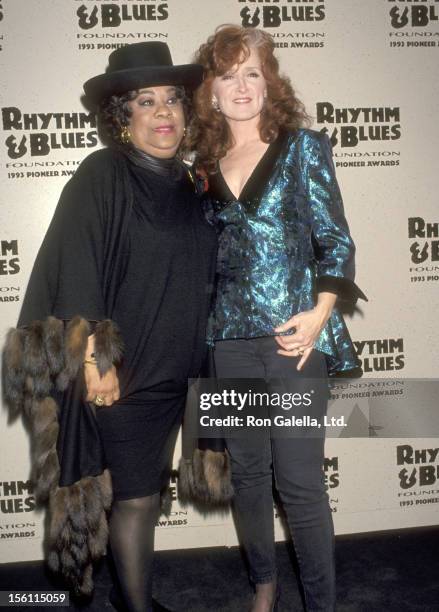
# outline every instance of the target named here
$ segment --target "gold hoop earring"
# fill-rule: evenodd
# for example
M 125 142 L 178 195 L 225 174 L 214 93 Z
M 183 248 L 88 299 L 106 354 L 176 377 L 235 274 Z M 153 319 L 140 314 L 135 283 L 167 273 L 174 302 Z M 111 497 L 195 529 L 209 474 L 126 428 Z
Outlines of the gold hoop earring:
M 123 144 L 129 144 L 131 141 L 131 136 L 129 130 L 127 126 L 123 126 L 120 132 L 120 140 L 122 143 Z

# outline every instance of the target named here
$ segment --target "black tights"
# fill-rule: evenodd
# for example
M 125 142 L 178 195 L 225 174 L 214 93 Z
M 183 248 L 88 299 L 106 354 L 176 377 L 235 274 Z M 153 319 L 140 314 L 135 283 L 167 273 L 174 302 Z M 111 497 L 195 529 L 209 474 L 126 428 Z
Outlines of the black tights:
M 140 498 L 114 501 L 109 522 L 111 550 L 126 608 L 130 612 L 150 612 L 152 604 L 152 568 L 155 526 L 159 516 L 160 506 L 160 493 Z

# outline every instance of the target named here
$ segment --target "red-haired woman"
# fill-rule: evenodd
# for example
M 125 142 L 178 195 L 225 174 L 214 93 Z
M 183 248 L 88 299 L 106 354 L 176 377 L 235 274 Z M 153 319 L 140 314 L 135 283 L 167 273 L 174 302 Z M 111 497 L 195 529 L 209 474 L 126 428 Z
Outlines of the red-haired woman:
M 335 605 L 334 534 L 323 469 L 324 449 L 324 417 L 327 406 L 327 376 L 355 371 L 360 366 L 343 320 L 335 306 L 338 299 L 353 303 L 363 295 L 354 283 L 354 251 L 333 166 L 330 143 L 326 135 L 303 127 L 310 121 L 302 104 L 298 101 L 288 79 L 280 76 L 271 36 L 261 30 L 222 25 L 197 52 L 196 61 L 204 66 L 206 76 L 195 97 L 196 115 L 191 130 L 193 148 L 197 151 L 197 165 L 208 177 L 208 206 L 219 237 L 216 300 L 211 317 L 210 336 L 215 343 L 215 363 L 218 379 L 258 378 L 257 388 L 278 394 L 304 392 L 311 378 L 317 392 L 310 408 L 293 408 L 294 415 L 315 417 L 320 425 L 300 428 L 300 433 L 281 438 L 267 430 L 263 438 L 226 438 L 232 466 L 232 477 L 235 490 L 234 509 L 238 535 L 246 553 L 255 590 L 252 612 L 264 612 L 274 609 L 278 600 L 274 542 L 272 481 L 273 475 L 295 546 L 307 610 L 329 612 Z

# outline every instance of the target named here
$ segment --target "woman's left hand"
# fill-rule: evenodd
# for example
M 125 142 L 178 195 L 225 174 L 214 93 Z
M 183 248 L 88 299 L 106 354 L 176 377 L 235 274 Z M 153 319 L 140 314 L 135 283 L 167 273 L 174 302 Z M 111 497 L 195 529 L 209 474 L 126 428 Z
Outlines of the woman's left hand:
M 295 334 L 274 337 L 281 348 L 277 352 L 282 355 L 290 357 L 301 357 L 297 366 L 297 370 L 300 370 L 306 362 L 313 349 L 314 343 L 320 334 L 330 316 L 337 297 L 336 295 L 328 292 L 321 292 L 318 297 L 318 303 L 313 309 L 296 314 L 285 323 L 275 328 L 275 332 L 280 333 L 295 329 Z

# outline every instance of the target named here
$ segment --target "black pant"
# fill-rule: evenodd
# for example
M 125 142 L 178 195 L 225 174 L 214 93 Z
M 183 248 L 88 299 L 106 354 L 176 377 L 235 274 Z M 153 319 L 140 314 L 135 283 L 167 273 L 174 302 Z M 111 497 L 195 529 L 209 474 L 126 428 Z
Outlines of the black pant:
M 294 437 L 274 437 L 267 428 L 263 437 L 225 439 L 231 457 L 233 482 L 235 490 L 234 511 L 238 535 L 248 558 L 251 579 L 255 583 L 271 582 L 276 574 L 272 486 L 274 473 L 276 487 L 285 510 L 299 565 L 307 611 L 330 611 L 335 608 L 335 571 L 333 522 L 324 480 L 323 462 L 324 456 L 324 427 L 320 436 L 306 426 Z M 259 379 L 254 388 L 260 391 L 262 378 L 268 393 L 284 393 L 301 392 L 311 379 L 320 380 L 320 389 L 309 411 L 313 416 L 322 418 L 327 408 L 327 373 L 324 355 L 314 350 L 302 370 L 297 372 L 298 358 L 281 356 L 277 352 L 278 346 L 273 337 L 245 340 L 227 340 L 217 342 L 215 348 L 215 365 L 218 378 Z

